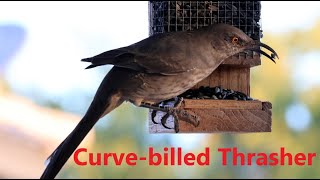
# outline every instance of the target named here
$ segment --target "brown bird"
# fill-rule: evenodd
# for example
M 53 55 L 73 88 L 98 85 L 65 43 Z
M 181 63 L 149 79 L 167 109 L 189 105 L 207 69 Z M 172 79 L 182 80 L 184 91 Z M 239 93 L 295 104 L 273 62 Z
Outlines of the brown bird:
M 103 65 L 114 65 L 102 81 L 86 113 L 79 123 L 69 135 L 57 148 L 48 159 L 50 161 L 40 179 L 54 178 L 62 168 L 65 163 L 98 120 L 106 115 L 123 103 L 124 101 L 128 101 L 139 107 L 144 107 L 167 112 L 173 115 L 185 115 L 197 123 L 197 118 L 186 113 L 178 109 L 179 103 L 173 108 L 160 108 L 157 104 L 163 101 L 176 97 L 192 87 L 212 73 L 225 59 L 240 52 L 251 50 L 258 52 L 266 56 L 273 61 L 275 56 L 278 57 L 276 52 L 270 47 L 262 43 L 254 41 L 238 28 L 225 24 L 214 24 L 197 30 L 180 32 L 172 32 L 153 35 L 134 44 L 121 48 L 110 50 L 90 58 L 81 60 L 92 64 L 85 69 Z M 273 53 L 270 55 L 261 50 L 259 46 L 264 47 Z

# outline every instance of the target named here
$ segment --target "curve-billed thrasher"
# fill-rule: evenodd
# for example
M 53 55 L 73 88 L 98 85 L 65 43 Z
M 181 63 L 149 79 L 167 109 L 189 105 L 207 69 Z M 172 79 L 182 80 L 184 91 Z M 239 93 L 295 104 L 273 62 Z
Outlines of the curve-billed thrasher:
M 265 44 L 254 41 L 238 28 L 225 24 L 215 24 L 192 31 L 161 33 L 151 36 L 143 40 L 129 46 L 111 50 L 90 58 L 81 60 L 93 63 L 88 68 L 104 65 L 114 65 L 105 77 L 99 87 L 86 113 L 79 123 L 69 135 L 57 148 L 49 158 L 50 162 L 40 178 L 54 178 L 74 151 L 92 128 L 98 120 L 119 106 L 125 101 L 129 101 L 139 107 L 144 107 L 168 112 L 174 115 L 177 114 L 176 108 L 162 109 L 153 105 L 162 101 L 170 99 L 179 95 L 191 88 L 209 75 L 227 58 L 240 52 L 251 50 L 261 53 L 274 61 L 274 57 L 277 56 L 276 52 L 271 48 Z M 260 46 L 264 47 L 274 53 L 270 55 L 260 50 Z

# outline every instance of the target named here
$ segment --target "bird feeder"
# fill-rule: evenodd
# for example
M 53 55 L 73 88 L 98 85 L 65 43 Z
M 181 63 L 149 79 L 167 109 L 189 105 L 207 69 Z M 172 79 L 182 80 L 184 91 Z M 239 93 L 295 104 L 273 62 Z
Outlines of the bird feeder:
M 222 63 L 212 74 L 192 88 L 193 90 L 201 88 L 224 90 L 228 89 L 229 92 L 238 92 L 247 97 L 242 98 L 236 97 L 230 98 L 211 96 L 215 98 L 185 98 L 181 107 L 189 112 L 197 114 L 200 118 L 200 125 L 197 127 L 183 121 L 179 121 L 180 133 L 197 132 L 201 133 L 206 132 L 271 132 L 272 110 L 272 103 L 250 98 L 250 72 L 251 68 L 261 65 L 260 55 L 254 52 L 247 53 L 240 53 L 229 58 Z M 149 1 L 149 30 L 150 36 L 155 34 L 176 31 L 186 31 L 216 23 L 224 23 L 232 25 L 239 28 L 254 40 L 260 41 L 262 37 L 262 32 L 260 24 L 261 5 L 259 1 Z M 151 133 L 175 132 L 174 130 L 165 128 L 160 124 L 154 124 L 151 120 L 151 110 L 149 113 L 149 129 Z M 156 116 L 156 122 L 160 122 L 160 116 Z

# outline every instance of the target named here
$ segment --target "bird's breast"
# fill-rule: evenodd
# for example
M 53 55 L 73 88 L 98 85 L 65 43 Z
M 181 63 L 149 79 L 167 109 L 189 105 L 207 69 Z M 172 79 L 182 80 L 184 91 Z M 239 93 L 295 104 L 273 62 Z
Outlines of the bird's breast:
M 193 68 L 188 71 L 172 75 L 147 74 L 141 73 L 136 75 L 135 78 L 140 80 L 140 85 L 136 88 L 134 93 L 131 93 L 131 96 L 136 96 L 132 98 L 142 98 L 146 101 L 151 102 L 158 102 L 175 97 L 181 94 L 194 86 L 200 81 L 207 77 L 212 71 L 212 69 L 203 69 Z

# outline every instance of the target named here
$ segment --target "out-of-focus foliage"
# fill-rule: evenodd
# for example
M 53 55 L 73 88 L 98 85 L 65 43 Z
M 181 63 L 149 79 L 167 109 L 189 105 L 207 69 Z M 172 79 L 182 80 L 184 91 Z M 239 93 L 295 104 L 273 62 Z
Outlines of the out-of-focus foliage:
M 201 146 L 194 147 L 191 151 L 196 152 L 203 151 L 206 146 L 211 147 L 211 165 L 208 167 L 193 166 L 189 167 L 181 166 L 160 166 L 152 167 L 148 166 L 146 162 L 141 162 L 137 165 L 131 167 L 126 165 L 120 166 L 115 165 L 96 167 L 89 166 L 85 167 L 80 167 L 75 165 L 71 159 L 59 175 L 59 177 L 102 178 L 315 178 L 320 176 L 319 168 L 320 162 L 318 158 L 315 159 L 312 166 L 299 167 L 294 165 L 290 166 L 261 167 L 255 166 L 221 166 L 221 154 L 217 152 L 217 148 L 222 147 L 238 147 L 239 150 L 245 152 L 279 152 L 281 147 L 285 147 L 287 152 L 295 153 L 302 152 L 320 152 L 320 147 L 317 139 L 320 135 L 320 113 L 319 109 L 320 105 L 320 87 L 306 90 L 308 91 L 298 93 L 294 91 L 292 75 L 294 72 L 290 65 L 294 56 L 300 54 L 320 50 L 320 23 L 317 23 L 313 28 L 303 32 L 292 32 L 284 34 L 271 34 L 265 32 L 262 41 L 268 44 L 276 50 L 280 57 L 276 65 L 263 56 L 262 58 L 262 65 L 251 69 L 251 96 L 260 100 L 270 101 L 273 105 L 272 112 L 272 133 L 230 134 L 207 134 L 204 139 L 198 139 L 204 142 Z M 152 146 L 161 152 L 163 148 L 172 146 L 170 139 L 171 135 L 150 135 L 146 126 L 147 120 L 147 110 L 135 107 L 129 104 L 124 104 L 114 111 L 104 119 L 101 126 L 97 127 L 98 131 L 96 147 L 90 152 L 114 152 L 119 153 L 134 152 L 141 156 L 146 155 L 148 147 Z M 299 132 L 295 132 L 289 129 L 285 121 L 285 111 L 290 104 L 298 100 L 306 104 L 310 111 L 312 116 L 312 124 L 310 128 L 305 131 Z M 161 136 L 163 139 L 153 138 L 156 136 Z

